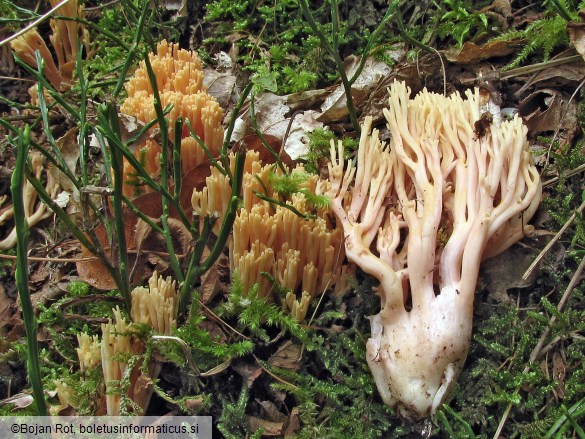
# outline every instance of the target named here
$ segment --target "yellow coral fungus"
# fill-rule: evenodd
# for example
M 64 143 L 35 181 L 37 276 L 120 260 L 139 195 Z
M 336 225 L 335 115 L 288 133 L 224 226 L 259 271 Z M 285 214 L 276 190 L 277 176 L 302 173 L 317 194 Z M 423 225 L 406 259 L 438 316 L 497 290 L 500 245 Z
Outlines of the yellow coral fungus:
M 223 112 L 216 99 L 207 93 L 203 84 L 203 74 L 201 61 L 195 52 L 179 49 L 178 45 L 162 41 L 157 47 L 157 52 L 148 55 L 155 76 L 162 107 L 172 106 L 166 117 L 169 122 L 169 139 L 175 139 L 174 124 L 180 117 L 185 122 L 180 133 L 182 166 L 184 174 L 207 159 L 207 154 L 195 138 L 191 137 L 187 120 L 212 156 L 216 156 L 223 142 L 224 132 L 222 125 Z M 153 89 L 148 76 L 145 63 L 141 62 L 133 77 L 126 84 L 128 96 L 120 108 L 123 114 L 131 116 L 144 123 L 148 123 L 156 118 Z M 128 197 L 144 191 L 135 186 L 140 183 L 131 177 L 133 173 L 131 165 L 125 164 L 124 169 L 125 193 Z M 150 163 L 158 160 L 158 151 L 148 148 L 146 160 Z M 145 150 L 139 145 L 135 154 L 137 158 Z M 152 173 L 152 167 L 146 170 L 156 178 L 158 168 Z M 151 131 L 151 135 L 156 134 L 156 126 Z
M 270 187 L 270 174 L 282 172 L 273 165 L 261 163 L 258 152 L 248 151 L 246 155 L 242 188 L 243 202 L 233 225 L 233 238 L 230 250 L 231 267 L 238 272 L 245 291 L 258 282 L 260 296 L 271 298 L 271 282 L 260 273 L 265 272 L 274 278 L 281 287 L 296 291 L 300 289 L 311 297 L 335 285 L 340 278 L 343 255 L 341 230 L 334 227 L 327 218 L 327 209 L 317 209 L 317 215 L 309 219 L 299 216 L 290 209 L 262 200 L 257 193 L 273 198 L 281 197 Z M 228 178 L 213 167 L 203 190 L 193 192 L 192 203 L 194 210 L 203 216 L 216 212 L 223 218 L 227 209 L 230 195 L 230 183 Z M 293 209 L 304 214 L 312 211 L 303 193 L 294 193 L 286 203 Z M 314 176 L 308 178 L 303 184 L 304 188 L 316 193 L 318 178 Z M 303 172 L 302 166 L 291 172 Z M 308 300 L 300 300 L 304 307 Z M 293 298 L 286 299 L 292 303 Z

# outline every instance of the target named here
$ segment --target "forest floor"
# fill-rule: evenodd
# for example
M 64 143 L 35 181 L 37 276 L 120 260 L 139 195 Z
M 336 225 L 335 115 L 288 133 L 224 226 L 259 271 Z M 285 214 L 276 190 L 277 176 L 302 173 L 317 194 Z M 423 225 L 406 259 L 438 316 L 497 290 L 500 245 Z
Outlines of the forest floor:
M 149 395 L 146 406 L 125 397 L 137 376 L 119 376 L 115 392 L 122 395 L 121 413 L 212 415 L 216 437 L 357 438 L 463 437 L 500 438 L 585 437 L 585 290 L 582 271 L 585 252 L 584 126 L 585 28 L 577 2 L 467 1 L 424 2 L 419 7 L 406 2 L 309 2 L 315 29 L 297 0 L 269 3 L 248 1 L 156 2 L 149 8 L 140 0 L 122 0 L 105 6 L 87 0 L 83 15 L 61 21 L 64 9 L 51 15 L 58 22 L 79 24 L 84 50 L 68 67 L 57 62 L 64 84 L 41 81 L 36 66 L 28 69 L 14 59 L 10 43 L 0 46 L 0 409 L 2 416 L 39 413 L 27 376 L 27 324 L 20 308 L 15 243 L 8 244 L 13 227 L 11 180 L 15 174 L 18 139 L 28 125 L 32 131 L 31 151 L 47 151 L 37 173 L 38 182 L 48 188 L 52 178 L 60 185 L 52 197 L 69 196 L 58 207 L 78 231 L 49 209 L 31 228 L 28 242 L 27 296 L 33 305 L 43 387 L 51 413 L 88 415 L 103 412 L 105 397 L 101 363 L 85 371 L 77 354 L 81 332 L 98 337 L 118 306 L 129 321 L 122 280 L 125 276 L 130 288 L 146 284 L 153 271 L 189 279 L 189 257 L 198 247 L 177 211 L 192 217 L 191 192 L 204 189 L 211 162 L 204 162 L 186 174 L 167 216 L 161 194 L 155 190 L 133 199 L 134 213 L 124 207 L 122 217 L 127 253 L 114 255 L 117 206 L 100 188 L 116 193 L 103 161 L 117 159 L 98 139 L 112 139 L 114 125 L 121 144 L 147 130 L 118 111 L 127 93 L 122 84 L 133 75 L 140 61 L 164 39 L 199 53 L 208 94 L 218 101 L 226 128 L 235 114 L 239 119 L 229 149 L 257 149 L 265 162 L 276 162 L 262 143 L 272 146 L 288 171 L 301 162 L 306 170 L 326 179 L 330 139 L 342 139 L 348 150 L 357 146 L 356 123 L 371 115 L 383 141 L 390 138 L 382 110 L 388 106 L 388 88 L 396 80 L 405 82 L 414 96 L 424 89 L 446 95 L 477 87 L 509 117 L 518 114 L 527 126 L 531 152 L 543 185 L 542 203 L 531 221 L 530 235 L 499 255 L 483 261 L 476 290 L 471 347 L 452 397 L 430 419 L 407 421 L 382 402 L 366 362 L 366 342 L 371 335 L 368 317 L 380 312 L 375 279 L 353 266 L 344 278 L 345 288 L 325 288 L 313 297 L 306 316 L 295 319 L 285 305 L 287 291 L 275 282 L 276 274 L 258 276 L 257 283 L 274 283 L 267 302 L 260 286 L 250 287 L 234 276 L 229 232 L 218 233 L 219 225 L 202 245 L 201 261 L 213 254 L 218 242 L 224 243 L 207 272 L 184 291 L 194 297 L 169 333 L 183 344 L 157 342 L 153 330 L 138 326 L 131 335 L 143 349 L 116 360 L 128 365 L 156 365 L 161 371 L 141 384 Z M 31 2 L 26 6 L 3 2 L 1 40 L 6 39 L 50 9 L 50 4 Z M 49 41 L 58 26 L 44 19 L 36 28 L 56 58 L 58 48 Z M 103 264 L 80 242 L 85 236 L 109 254 Z M 69 178 L 48 165 L 48 156 L 60 156 L 74 175 Z M 273 195 L 281 200 L 308 187 L 283 179 L 287 186 Z M 349 79 L 359 69 L 363 69 L 351 87 L 354 104 L 348 104 L 340 68 Z M 47 91 L 46 99 L 32 98 L 29 89 L 40 82 Z M 34 195 L 29 199 L 31 214 L 43 205 Z M 316 206 L 303 217 L 315 222 Z M 250 92 L 255 106 L 239 99 Z M 79 187 L 95 191 L 84 199 Z M 125 257 L 130 270 L 118 270 Z M 83 204 L 99 204 L 94 213 Z M 170 182 L 162 187 L 173 195 Z M 538 256 L 540 263 L 528 270 Z

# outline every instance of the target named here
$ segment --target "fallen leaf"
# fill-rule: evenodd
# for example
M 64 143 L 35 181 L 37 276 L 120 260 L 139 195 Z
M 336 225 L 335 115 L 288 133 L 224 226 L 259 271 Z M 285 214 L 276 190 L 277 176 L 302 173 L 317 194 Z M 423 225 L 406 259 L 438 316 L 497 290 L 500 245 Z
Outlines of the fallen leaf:
M 209 303 L 217 294 L 227 293 L 230 286 L 230 269 L 229 258 L 224 254 L 222 254 L 217 261 L 201 278 L 201 285 L 200 289 L 201 293 L 201 302 L 205 304 Z M 203 259 L 206 255 L 205 250 L 204 249 Z
M 245 380 L 248 388 L 252 388 L 251 387 L 253 383 L 263 372 L 262 368 L 256 363 L 249 363 L 242 361 L 237 361 L 232 364 L 232 368 Z
M 312 110 L 308 110 L 296 116 L 293 121 L 287 137 L 284 149 L 293 160 L 305 157 L 309 151 L 309 138 L 308 134 L 313 132 L 315 129 L 324 127 L 323 123 L 317 120 L 318 113 Z
M 286 96 L 280 96 L 266 92 L 255 103 L 255 111 L 258 130 L 266 137 L 270 136 L 279 144 L 277 149 L 281 150 L 281 144 L 286 139 L 284 149 L 294 161 L 308 153 L 308 141 L 307 132 L 311 132 L 318 128 L 324 126 L 322 122 L 317 120 L 318 113 L 312 110 L 307 110 L 303 112 L 293 112 L 288 104 L 290 95 Z M 232 134 L 231 141 L 238 141 L 248 138 L 254 138 L 255 134 L 246 134 L 253 131 L 249 114 L 245 113 L 236 122 L 237 127 Z M 298 93 L 289 100 L 297 104 Z M 263 150 L 261 146 L 258 150 Z M 253 143 L 248 140 L 247 143 Z
M 294 437 L 301 429 L 300 418 L 300 412 L 298 407 L 294 407 L 291 411 L 288 424 L 286 429 L 284 433 L 284 438 Z
M 585 59 L 585 9 L 580 9 L 579 14 L 580 23 L 569 23 L 567 26 L 568 31 L 570 40 L 573 45 L 580 55 Z
M 523 96 L 528 89 L 534 85 L 545 82 L 547 87 L 553 88 L 580 82 L 585 76 L 585 61 L 574 61 L 543 69 L 531 77 L 514 95 L 518 97 Z M 565 51 L 551 59 L 552 61 L 569 57 L 575 53 L 573 49 L 569 51 Z
M 493 22 L 493 26 L 497 27 L 499 31 L 504 31 L 508 29 L 510 25 L 509 21 L 510 21 L 513 15 L 512 13 L 512 9 L 510 0 L 494 0 L 493 3 L 481 9 L 480 12 L 485 13 L 491 22 Z
M 276 163 L 276 159 L 274 156 L 264 144 L 257 134 L 251 134 L 246 136 L 238 142 L 234 148 L 234 150 L 242 149 L 246 151 L 255 151 L 259 152 L 260 161 L 265 164 L 271 164 Z M 264 140 L 268 145 L 278 156 L 282 163 L 290 168 L 293 166 L 293 161 L 289 155 L 283 149 L 281 139 L 271 134 L 263 134 Z
M 0 406 L 4 406 L 10 404 L 14 405 L 14 408 L 18 409 L 22 409 L 30 406 L 34 402 L 34 398 L 29 394 L 21 393 L 2 400 L 0 400 Z
M 196 412 L 198 410 L 202 407 L 204 402 L 204 398 L 203 397 L 199 397 L 197 398 L 187 398 L 182 400 L 182 403 L 186 406 L 188 410 L 192 412 Z
M 261 428 L 263 429 L 263 437 L 282 436 L 284 428 L 284 422 L 273 422 L 252 416 L 248 416 L 248 420 L 251 431 L 254 432 Z
M 63 136 L 56 140 L 56 144 L 67 167 L 72 174 L 75 175 L 80 154 L 80 150 L 78 140 L 78 132 L 77 128 L 71 128 Z M 62 189 L 71 193 L 75 193 L 77 190 L 70 179 L 63 173 L 54 166 L 50 166 L 49 171 L 53 176 Z
M 300 367 L 299 361 L 301 356 L 301 346 L 293 343 L 289 340 L 282 344 L 274 354 L 269 358 L 268 362 L 271 366 L 283 368 L 291 370 L 298 370 Z
M 15 342 L 19 340 L 24 336 L 26 332 L 25 328 L 24 323 L 20 316 L 20 312 L 15 312 L 12 316 L 10 320 L 9 326 L 9 331 L 6 336 L 6 340 L 10 342 Z
M 543 89 L 529 95 L 519 104 L 518 111 L 519 115 L 523 117 L 525 123 L 529 130 L 535 133 L 540 133 L 549 131 L 566 130 L 565 139 L 572 139 L 576 134 L 578 129 L 577 118 L 577 109 L 576 104 L 573 100 L 565 99 L 562 93 L 554 89 Z
M 129 251 L 129 265 L 136 268 L 132 274 L 131 284 L 140 283 L 142 279 L 151 275 L 153 270 L 161 263 L 168 268 L 168 256 L 161 257 L 159 253 L 165 254 L 167 250 L 163 237 L 150 231 L 146 223 L 137 216 L 131 209 L 124 207 L 123 212 L 124 219 L 126 244 Z M 115 284 L 104 264 L 93 255 L 89 250 L 82 246 L 82 257 L 90 259 L 77 262 L 76 266 L 80 279 L 101 290 L 108 290 L 116 288 Z M 199 191 L 204 185 L 206 177 L 210 175 L 209 163 L 203 163 L 190 171 L 183 177 L 179 203 L 189 218 L 192 212 L 191 199 L 192 192 L 196 187 Z M 175 209 L 170 208 L 169 226 L 177 254 L 185 254 L 188 249 L 191 237 L 182 222 L 176 219 L 178 215 Z M 133 200 L 135 207 L 147 217 L 159 219 L 162 214 L 162 196 L 155 191 L 142 195 Z M 99 243 L 109 258 L 111 250 L 105 227 L 102 223 L 93 230 Z M 137 243 L 140 243 L 140 254 L 137 261 Z M 172 186 L 169 191 L 173 193 Z M 137 238 L 137 226 L 139 234 Z M 149 262 L 150 266 L 144 263 Z
M 13 305 L 15 304 L 15 301 L 7 296 L 2 284 L 0 284 L 0 335 L 4 336 L 8 331 L 8 327 L 9 327 L 12 316 L 14 313 Z
M 172 17 L 172 21 L 182 18 L 186 17 L 187 13 L 187 0 L 162 0 L 158 5 L 162 10 L 173 11 L 174 13 Z
M 372 58 L 368 58 L 365 63 L 362 71 L 351 87 L 351 91 L 355 106 L 358 107 L 364 102 L 377 87 L 382 80 L 391 76 L 392 70 L 386 63 Z M 321 107 L 322 112 L 317 119 L 321 122 L 328 123 L 339 121 L 347 117 L 349 114 L 345 92 L 345 89 L 341 83 L 325 100 Z M 352 55 L 345 60 L 345 71 L 350 79 L 356 72 L 360 62 L 360 58 Z
M 508 290 L 515 288 L 526 288 L 533 284 L 536 278 L 536 271 L 527 280 L 523 280 L 522 276 L 533 260 L 534 256 L 533 252 L 524 247 L 516 245 L 496 256 L 482 262 L 479 280 L 478 282 L 479 288 L 485 288 L 496 302 L 511 303 Z
M 472 42 L 468 41 L 460 48 L 451 48 L 444 51 L 446 58 L 451 62 L 458 64 L 473 64 L 493 58 L 506 56 L 512 54 L 515 50 L 509 41 L 491 41 L 481 46 L 479 46 Z
M 261 405 L 265 412 L 267 416 L 269 421 L 276 422 L 281 422 L 285 423 L 287 420 L 287 416 L 278 410 L 277 406 L 271 401 L 256 401 Z
M 203 72 L 204 74 L 204 85 L 207 89 L 207 93 L 216 98 L 221 106 L 225 108 L 230 104 L 236 81 L 236 76 L 229 72 L 219 72 L 210 68 L 204 68 Z
M 291 111 L 301 111 L 313 109 L 313 108 L 322 104 L 326 98 L 336 87 L 328 87 L 328 88 L 316 90 L 310 90 L 288 95 L 286 102 Z

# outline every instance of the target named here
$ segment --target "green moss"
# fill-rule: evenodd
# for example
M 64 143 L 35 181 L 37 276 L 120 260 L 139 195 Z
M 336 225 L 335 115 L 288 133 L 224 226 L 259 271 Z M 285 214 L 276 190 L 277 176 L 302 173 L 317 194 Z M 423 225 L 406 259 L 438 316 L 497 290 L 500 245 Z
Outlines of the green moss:
M 553 0 L 555 1 L 544 2 L 543 7 L 544 11 L 540 14 L 540 18 L 527 25 L 525 29 L 509 31 L 494 39 L 494 41 L 508 41 L 522 44 L 523 48 L 516 56 L 505 68 L 513 68 L 525 63 L 535 56 L 535 62 L 544 62 L 548 61 L 555 50 L 567 47 L 569 43 L 569 38 L 567 30 L 567 25 L 568 21 L 577 21 L 577 12 L 585 6 L 585 2 L 578 2 L 567 0 Z
M 460 0 L 446 0 L 440 3 L 433 2 L 437 10 L 433 15 L 437 36 L 443 40 L 451 40 L 455 42 L 457 47 L 462 47 L 467 40 L 471 40 L 478 35 L 484 34 L 488 32 L 488 20 L 485 14 L 471 10 L 466 1 Z
M 304 19 L 296 0 L 286 0 L 275 2 L 258 4 L 249 1 L 237 2 L 226 0 L 213 0 L 207 6 L 206 21 L 213 27 L 203 44 L 209 45 L 218 43 L 222 45 L 235 44 L 239 51 L 239 63 L 249 72 L 263 77 L 269 71 L 277 84 L 276 89 L 268 89 L 280 94 L 300 92 L 327 84 L 336 79 L 337 75 L 332 58 L 322 50 L 321 42 Z M 355 47 L 362 47 L 368 33 L 363 28 L 350 30 L 349 20 L 341 20 L 338 34 L 340 47 L 349 54 L 354 52 Z M 330 40 L 332 31 L 330 3 L 313 2 L 312 11 L 321 30 Z
M 334 141 L 337 146 L 337 139 L 334 133 L 328 129 L 317 128 L 313 132 L 308 134 L 309 140 L 309 153 L 303 158 L 306 162 L 305 165 L 305 169 L 309 172 L 318 174 L 322 166 L 323 159 L 328 159 L 330 156 L 331 141 Z M 359 144 L 359 140 L 349 137 L 345 137 L 342 139 L 344 147 L 344 153 L 346 158 L 350 157 L 357 149 Z

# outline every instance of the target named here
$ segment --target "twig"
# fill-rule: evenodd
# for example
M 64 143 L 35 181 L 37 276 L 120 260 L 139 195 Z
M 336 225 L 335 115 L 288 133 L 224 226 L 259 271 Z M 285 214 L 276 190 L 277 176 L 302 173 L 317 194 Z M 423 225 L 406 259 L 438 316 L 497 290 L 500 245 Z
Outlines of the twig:
M 57 10 L 69 2 L 71 0 L 63 0 L 58 4 L 46 13 L 42 15 L 37 19 L 32 22 L 27 26 L 18 32 L 9 37 L 2 41 L 0 41 L 0 47 L 4 45 L 17 38 L 36 26 L 40 23 L 45 20 Z
M 566 57 L 545 62 L 530 65 L 508 70 L 503 72 L 501 69 L 482 76 L 482 80 L 501 80 L 511 78 L 511 77 L 534 73 L 548 68 L 584 59 L 580 54 Z M 462 84 L 472 83 L 478 80 L 479 76 L 474 78 L 460 80 Z
M 299 387 L 281 378 L 269 370 L 263 365 L 263 361 L 256 357 L 256 355 L 252 354 L 257 363 L 263 371 L 264 371 L 273 378 L 281 383 L 292 387 L 296 389 L 299 389 Z
M 208 313 L 219 323 L 225 326 L 242 338 L 250 341 L 250 337 L 246 336 L 237 330 L 216 314 L 200 300 L 199 299 L 199 303 L 202 308 Z
M 69 263 L 86 262 L 96 260 L 100 259 L 96 257 L 72 258 L 61 258 L 39 257 L 35 257 L 29 256 L 28 261 L 43 262 Z M 5 259 L 16 260 L 18 256 L 4 254 L 0 254 L 0 259 Z
M 583 164 L 563 174 L 563 178 L 568 178 L 584 171 L 585 171 L 585 164 Z M 543 188 L 549 187 L 557 183 L 560 179 L 560 177 L 555 177 L 549 180 L 548 180 L 543 183 Z
M 546 254 L 559 239 L 576 218 L 577 214 L 581 214 L 585 208 L 585 200 L 579 207 L 571 216 L 548 244 L 544 248 L 528 268 L 522 277 L 523 280 L 527 280 L 530 275 L 535 268 Z

